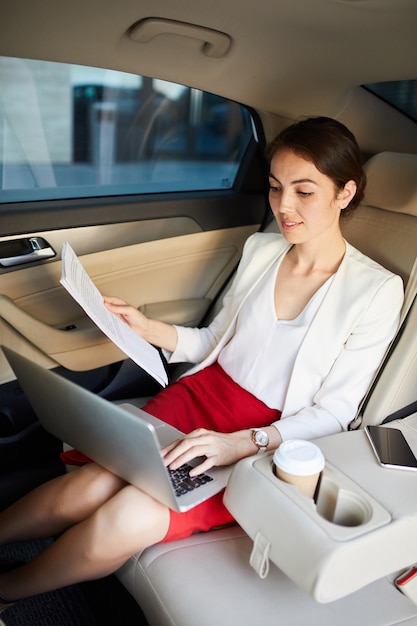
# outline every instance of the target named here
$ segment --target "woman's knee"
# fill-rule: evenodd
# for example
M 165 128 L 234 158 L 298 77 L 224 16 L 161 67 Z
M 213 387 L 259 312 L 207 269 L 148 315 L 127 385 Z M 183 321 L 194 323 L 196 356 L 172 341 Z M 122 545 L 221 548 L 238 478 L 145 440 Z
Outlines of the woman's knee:
M 67 515 L 68 507 L 77 517 L 80 513 L 87 514 L 92 512 L 96 508 L 111 498 L 121 489 L 125 486 L 125 482 L 117 476 L 100 466 L 94 463 L 89 463 L 63 476 L 54 503 L 54 508 L 57 513 L 62 512 L 63 516 Z
M 79 480 L 88 491 L 90 497 L 96 497 L 105 501 L 114 496 L 115 494 L 126 486 L 126 482 L 115 474 L 95 463 L 89 463 L 79 468 Z
M 96 537 L 113 537 L 117 545 L 129 555 L 163 539 L 168 530 L 170 515 L 168 508 L 145 493 L 130 485 L 127 485 L 115 495 L 112 499 L 99 509 L 95 515 Z

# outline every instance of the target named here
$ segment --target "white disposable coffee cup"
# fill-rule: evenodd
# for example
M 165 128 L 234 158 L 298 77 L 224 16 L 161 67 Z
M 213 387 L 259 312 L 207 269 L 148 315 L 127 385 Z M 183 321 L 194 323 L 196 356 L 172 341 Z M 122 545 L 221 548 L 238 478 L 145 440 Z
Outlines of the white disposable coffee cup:
M 311 442 L 300 440 L 288 440 L 283 442 L 275 452 L 273 456 L 274 472 L 276 476 L 285 482 L 294 485 L 306 496 L 313 498 L 321 472 L 325 464 L 325 459 L 319 447 Z

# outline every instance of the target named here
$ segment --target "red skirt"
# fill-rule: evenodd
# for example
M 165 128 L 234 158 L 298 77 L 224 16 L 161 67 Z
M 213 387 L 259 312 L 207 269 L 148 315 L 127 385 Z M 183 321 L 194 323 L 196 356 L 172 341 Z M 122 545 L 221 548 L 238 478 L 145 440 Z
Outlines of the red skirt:
M 280 412 L 267 406 L 250 393 L 242 388 L 227 375 L 217 362 L 193 375 L 185 376 L 162 390 L 143 407 L 145 411 L 176 427 L 186 434 L 199 427 L 226 433 L 249 428 L 264 427 L 280 419 Z M 223 492 L 215 496 L 186 512 L 182 513 L 171 511 L 170 525 L 164 542 L 186 537 L 198 531 L 206 531 L 212 528 L 234 523 L 234 519 L 223 504 Z M 82 464 L 90 460 L 75 449 L 61 454 L 61 459 L 67 464 Z

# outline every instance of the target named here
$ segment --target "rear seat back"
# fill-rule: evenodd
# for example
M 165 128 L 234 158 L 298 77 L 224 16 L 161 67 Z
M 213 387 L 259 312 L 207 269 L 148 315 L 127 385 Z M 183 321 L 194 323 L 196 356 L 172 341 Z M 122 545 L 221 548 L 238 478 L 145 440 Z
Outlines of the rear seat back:
M 417 253 L 417 155 L 384 152 L 372 157 L 365 166 L 368 180 L 365 197 L 360 207 L 346 221 L 342 221 L 343 234 L 350 243 L 388 269 L 401 276 L 406 287 Z
M 406 293 L 405 307 L 410 307 L 406 318 L 368 397 L 354 425 L 378 424 L 391 414 L 412 403 L 417 400 L 417 305 L 415 301 L 416 292 L 417 254 L 417 155 L 386 152 L 372 157 L 366 165 L 368 181 L 366 194 L 362 204 L 352 216 L 342 224 L 344 236 L 351 244 L 395 273 L 402 277 Z

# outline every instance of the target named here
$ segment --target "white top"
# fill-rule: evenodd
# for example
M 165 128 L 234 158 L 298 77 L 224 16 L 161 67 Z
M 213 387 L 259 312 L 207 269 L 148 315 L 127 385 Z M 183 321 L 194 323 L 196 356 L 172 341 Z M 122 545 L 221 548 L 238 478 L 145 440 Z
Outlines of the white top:
M 294 363 L 303 340 L 331 283 L 333 276 L 328 279 L 314 295 L 298 317 L 292 320 L 278 320 L 275 310 L 274 295 L 275 281 L 281 259 L 268 271 L 249 296 L 242 307 L 237 320 L 235 334 L 219 355 L 218 362 L 227 374 L 243 388 L 251 393 L 271 408 L 281 410 L 284 404 L 285 397 Z

